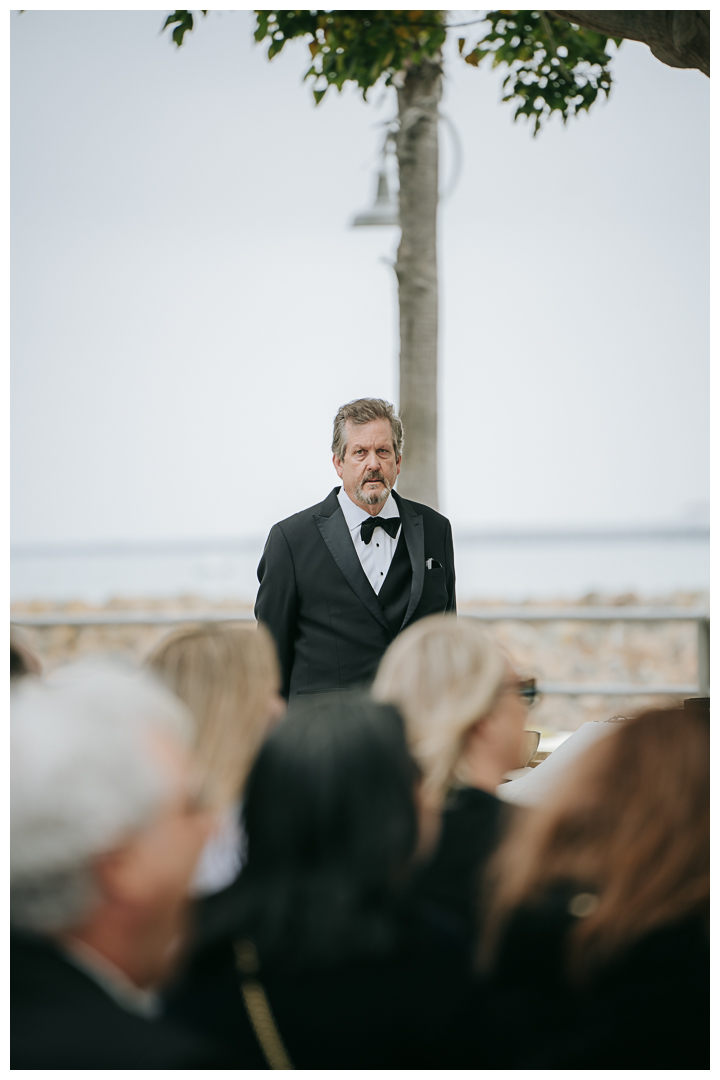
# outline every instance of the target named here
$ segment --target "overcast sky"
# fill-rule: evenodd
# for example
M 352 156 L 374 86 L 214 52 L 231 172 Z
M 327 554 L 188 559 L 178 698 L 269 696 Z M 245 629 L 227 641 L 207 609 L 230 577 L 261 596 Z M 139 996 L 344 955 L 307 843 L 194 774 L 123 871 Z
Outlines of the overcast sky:
M 394 91 L 381 91 L 367 105 L 353 88 L 313 106 L 309 87 L 300 81 L 309 59 L 304 44 L 289 45 L 271 64 L 252 41 L 250 12 L 210 12 L 178 51 L 159 30 L 166 12 L 30 11 L 12 15 L 13 531 L 15 542 L 177 539 L 259 535 L 275 521 L 323 498 L 336 481 L 329 450 L 333 413 L 341 403 L 364 394 L 397 399 L 397 300 L 390 260 L 399 241 L 396 229 L 349 229 L 349 219 L 370 201 L 383 121 L 394 115 Z M 459 184 L 440 212 L 441 328 L 441 507 L 457 527 L 666 521 L 695 513 L 708 494 L 707 322 L 708 120 L 709 80 L 698 72 L 666 68 L 642 44 L 624 43 L 615 61 L 612 97 L 566 128 L 554 123 L 536 139 L 500 100 L 499 73 L 466 67 L 448 42 L 443 108 L 460 132 L 464 160 Z M 450 171 L 451 146 L 443 137 L 444 169 Z

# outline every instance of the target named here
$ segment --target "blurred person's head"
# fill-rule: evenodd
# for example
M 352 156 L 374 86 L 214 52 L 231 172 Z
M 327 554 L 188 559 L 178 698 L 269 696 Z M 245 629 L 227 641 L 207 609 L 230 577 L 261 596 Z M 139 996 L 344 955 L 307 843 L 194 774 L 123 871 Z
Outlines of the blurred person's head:
M 11 706 L 11 920 L 14 926 L 63 941 L 85 943 L 121 970 L 138 986 L 150 985 L 165 974 L 184 925 L 187 887 L 213 821 L 195 809 L 196 783 L 191 759 L 192 721 L 184 706 L 148 675 L 104 665 L 70 664 L 46 683 L 28 676 L 14 688 Z
M 29 674 L 40 675 L 42 671 L 41 662 L 24 640 L 20 638 L 16 631 L 12 630 L 10 636 L 10 675 L 11 681 Z
M 291 706 L 287 719 L 273 731 L 262 748 L 248 780 L 244 811 L 249 856 L 241 878 L 237 911 L 244 930 L 256 944 L 262 963 L 308 966 L 334 966 L 349 959 L 372 958 L 392 946 L 394 934 L 391 913 L 416 849 L 418 832 L 415 792 L 417 771 L 405 745 L 402 720 L 394 708 L 351 693 L 320 696 L 303 706 Z
M 177 630 L 160 642 L 148 659 L 148 666 L 190 709 L 196 724 L 196 760 L 202 772 L 204 797 L 208 805 L 218 809 L 230 804 L 239 797 L 253 761 L 270 726 L 284 712 L 284 703 L 279 695 L 280 671 L 273 639 L 264 626 L 251 627 L 222 624 L 204 624 Z
M 387 500 L 399 473 L 404 439 L 402 423 L 391 404 L 383 399 L 365 398 L 350 402 L 339 409 L 334 420 L 332 449 L 334 466 L 348 496 L 355 503 L 367 511 L 371 507 L 381 508 Z
M 709 717 L 674 708 L 649 710 L 627 721 L 584 752 L 549 800 L 516 820 L 490 872 L 491 895 L 484 950 L 485 963 L 490 961 L 504 925 L 515 908 L 532 906 L 554 887 L 572 886 L 584 906 L 572 931 L 568 957 L 568 973 L 583 978 L 648 931 L 683 918 L 709 914 Z
M 372 690 L 374 699 L 395 703 L 404 717 L 409 746 L 424 776 L 424 793 L 431 802 L 440 803 L 453 786 L 460 783 L 494 792 L 506 772 L 523 765 L 524 729 L 528 708 L 519 693 L 519 679 L 505 656 L 477 620 L 435 614 L 419 621 L 397 636 L 382 659 Z

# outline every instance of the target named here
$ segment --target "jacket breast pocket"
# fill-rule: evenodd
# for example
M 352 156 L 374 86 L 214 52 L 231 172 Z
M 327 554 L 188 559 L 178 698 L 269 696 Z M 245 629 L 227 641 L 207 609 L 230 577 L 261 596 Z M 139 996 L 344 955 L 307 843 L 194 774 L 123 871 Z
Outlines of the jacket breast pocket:
M 425 570 L 422 598 L 423 609 L 429 604 L 433 611 L 444 610 L 447 604 L 448 598 L 446 581 L 444 569 L 440 566 Z

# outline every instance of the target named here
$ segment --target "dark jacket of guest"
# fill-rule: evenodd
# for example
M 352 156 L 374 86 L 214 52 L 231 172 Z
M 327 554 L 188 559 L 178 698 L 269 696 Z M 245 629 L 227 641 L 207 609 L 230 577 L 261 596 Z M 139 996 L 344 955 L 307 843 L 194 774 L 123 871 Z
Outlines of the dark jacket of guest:
M 397 948 L 383 958 L 364 963 L 358 960 L 327 969 L 285 970 L 280 963 L 258 973 L 281 1038 L 294 1069 L 370 1069 L 401 1068 L 433 1069 L 443 1067 L 442 1052 L 449 1026 L 461 1008 L 470 987 L 465 953 L 452 939 L 426 926 L 423 920 L 407 916 Z M 199 1031 L 222 1048 L 231 1069 L 269 1068 L 250 1022 L 241 993 L 242 976 L 235 963 L 232 934 L 227 933 L 213 943 L 207 932 L 167 1000 L 168 1013 L 178 1025 Z
M 450 1067 L 465 1068 L 598 1070 L 709 1069 L 709 936 L 707 924 L 695 917 L 662 926 L 640 938 L 593 976 L 586 985 L 574 985 L 566 976 L 565 963 L 568 934 L 576 919 L 568 911 L 569 902 L 579 889 L 556 889 L 539 904 L 516 911 L 506 929 L 493 970 L 487 982 L 477 985 L 475 1002 L 466 1015 L 467 1032 L 454 1042 L 465 1049 Z M 477 1039 L 474 1030 L 478 1009 L 485 1015 L 486 1027 L 482 1040 Z
M 11 1069 L 177 1069 L 222 1068 L 227 1065 L 209 1042 L 164 1020 L 147 1019 L 122 1007 L 92 978 L 73 964 L 50 940 L 25 932 L 13 931 L 11 935 Z
M 428 916 L 444 925 L 448 931 L 468 940 L 477 936 L 478 925 L 480 882 L 487 863 L 498 843 L 506 821 L 513 811 L 493 795 L 481 789 L 466 787 L 454 790 L 448 797 L 442 816 L 441 832 L 437 848 L 431 859 L 415 876 L 413 892 Z
M 453 541 L 449 521 L 432 508 L 403 499 L 393 491 L 403 528 L 386 583 L 377 596 L 361 565 L 337 497 L 339 486 L 323 501 L 273 526 L 257 571 L 260 584 L 255 609 L 256 618 L 268 627 L 276 643 L 282 671 L 282 693 L 286 697 L 370 683 L 386 648 L 403 628 L 429 614 L 456 611 Z

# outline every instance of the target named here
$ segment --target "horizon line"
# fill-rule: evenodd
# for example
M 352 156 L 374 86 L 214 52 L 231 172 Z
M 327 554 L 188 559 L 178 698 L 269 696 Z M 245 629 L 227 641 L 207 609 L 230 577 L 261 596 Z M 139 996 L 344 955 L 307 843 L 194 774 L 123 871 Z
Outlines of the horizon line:
M 521 527 L 495 526 L 480 528 L 459 529 L 453 533 L 456 544 L 478 543 L 569 542 L 599 542 L 653 540 L 710 540 L 710 524 L 691 524 L 665 523 L 652 525 L 622 525 L 536 526 Z M 246 536 L 184 539 L 69 541 L 42 543 L 35 542 L 10 544 L 10 558 L 95 555 L 157 555 L 165 553 L 190 554 L 255 550 L 264 544 L 264 538 L 257 536 Z

